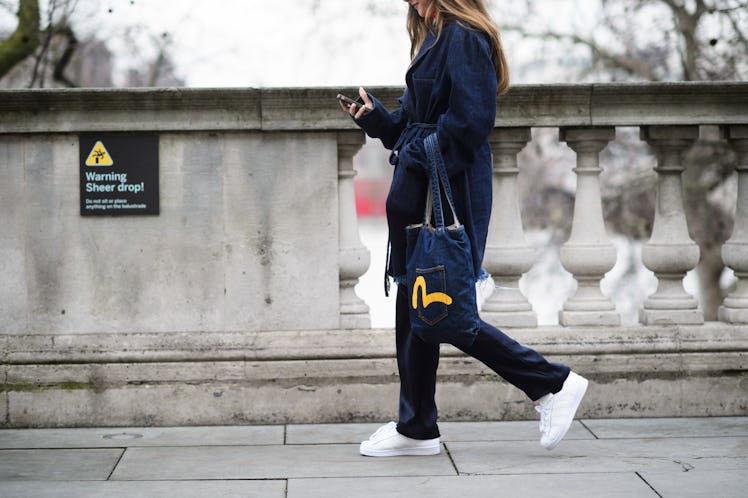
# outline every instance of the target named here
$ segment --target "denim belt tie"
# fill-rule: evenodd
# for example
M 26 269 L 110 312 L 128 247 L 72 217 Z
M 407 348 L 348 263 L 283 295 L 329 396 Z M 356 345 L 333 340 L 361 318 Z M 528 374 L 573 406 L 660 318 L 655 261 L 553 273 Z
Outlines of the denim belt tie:
M 429 132 L 432 132 L 436 130 L 436 124 L 416 122 L 409 122 L 406 127 L 402 132 L 392 149 L 392 153 L 390 154 L 389 161 L 392 166 L 396 165 L 398 161 L 398 154 L 402 147 L 416 137 L 421 135 L 421 130 L 425 130 Z M 425 133 L 421 138 L 425 138 Z

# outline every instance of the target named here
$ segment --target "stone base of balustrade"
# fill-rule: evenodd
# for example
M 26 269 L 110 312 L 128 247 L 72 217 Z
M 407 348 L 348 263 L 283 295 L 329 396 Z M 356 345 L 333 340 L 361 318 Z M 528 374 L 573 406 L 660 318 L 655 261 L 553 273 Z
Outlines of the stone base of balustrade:
M 619 326 L 621 321 L 620 316 L 616 311 L 571 311 L 561 310 L 559 313 L 559 323 L 564 326 L 579 327 L 590 326 L 613 327 Z
M 721 306 L 718 311 L 718 316 L 719 320 L 727 323 L 736 324 L 748 324 L 748 309 L 740 308 L 732 308 Z
M 371 322 L 370 316 L 368 312 L 367 313 L 351 314 L 340 314 L 340 329 L 365 329 L 370 328 Z
M 704 323 L 704 319 L 703 312 L 699 309 L 667 310 L 655 310 L 646 308 L 639 311 L 639 321 L 644 325 L 666 325 L 670 324 L 689 325 L 699 325 Z
M 0 336 L 0 374 L 5 381 L 0 390 L 0 426 L 8 427 L 165 426 L 389 421 L 397 415 L 398 385 L 393 330 L 323 330 L 232 333 L 158 333 Z M 743 327 L 712 322 L 702 326 L 650 326 L 595 328 L 545 327 L 513 330 L 509 333 L 520 342 L 538 350 L 551 360 L 564 363 L 591 380 L 589 390 L 580 408 L 579 417 L 748 416 L 748 337 Z M 437 393 L 441 420 L 512 420 L 536 418 L 531 401 L 480 363 L 449 346 L 443 346 Z
M 537 314 L 533 311 L 492 312 L 488 312 L 482 309 L 480 315 L 482 320 L 495 326 L 500 329 L 519 328 L 533 328 L 537 326 Z

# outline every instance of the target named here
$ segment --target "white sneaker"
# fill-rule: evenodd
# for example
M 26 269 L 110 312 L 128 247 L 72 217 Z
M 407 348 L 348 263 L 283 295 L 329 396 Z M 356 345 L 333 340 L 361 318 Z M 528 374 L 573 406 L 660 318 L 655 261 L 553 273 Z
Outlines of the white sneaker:
M 360 453 L 365 456 L 379 457 L 402 456 L 416 456 L 435 455 L 440 453 L 440 441 L 438 437 L 433 439 L 423 440 L 412 439 L 402 435 L 397 430 L 397 425 L 394 421 L 382 426 L 372 434 L 368 440 L 362 442 L 360 446 Z
M 571 425 L 578 407 L 587 389 L 588 380 L 571 371 L 559 393 L 546 395 L 539 400 L 535 410 L 541 414 L 540 425 L 541 438 L 540 443 L 543 448 L 550 450 L 556 447 L 566 434 Z

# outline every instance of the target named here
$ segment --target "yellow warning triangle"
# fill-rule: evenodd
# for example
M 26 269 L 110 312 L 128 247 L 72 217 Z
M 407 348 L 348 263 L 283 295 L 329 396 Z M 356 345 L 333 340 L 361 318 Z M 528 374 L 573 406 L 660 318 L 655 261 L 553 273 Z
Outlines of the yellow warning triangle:
M 109 154 L 107 150 L 101 141 L 97 141 L 87 158 L 85 164 L 88 166 L 113 166 L 113 159 Z

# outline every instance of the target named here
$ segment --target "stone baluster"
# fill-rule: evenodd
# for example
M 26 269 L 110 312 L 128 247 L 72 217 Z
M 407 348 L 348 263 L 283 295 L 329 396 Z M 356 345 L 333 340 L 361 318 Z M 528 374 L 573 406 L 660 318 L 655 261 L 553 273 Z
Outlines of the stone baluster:
M 656 292 L 649 296 L 640 312 L 640 321 L 647 326 L 658 323 L 700 324 L 704 321 L 702 312 L 693 296 L 686 292 L 682 282 L 687 272 L 695 267 L 699 260 L 700 251 L 696 243 L 689 236 L 684 208 L 681 175 L 684 170 L 682 155 L 699 136 L 698 126 L 647 126 L 640 129 L 640 136 L 656 151 L 658 180 L 657 187 L 657 196 L 652 234 L 649 240 L 643 247 L 642 256 L 644 265 L 655 273 L 659 283 Z
M 724 263 L 733 270 L 737 278 L 737 286 L 725 299 L 719 309 L 718 316 L 719 320 L 730 323 L 748 323 L 748 125 L 724 127 L 723 131 L 725 136 L 729 140 L 737 155 L 738 193 L 734 227 L 733 232 L 729 240 L 724 243 L 722 250 L 722 256 Z
M 489 138 L 493 156 L 493 195 L 492 212 L 484 258 L 484 266 L 491 275 L 495 284 L 494 291 L 483 304 L 481 314 L 484 320 L 502 327 L 537 327 L 537 317 L 531 306 L 519 288 L 519 278 L 531 268 L 535 260 L 535 251 L 526 241 L 523 229 L 517 193 L 517 154 L 524 148 L 531 138 L 530 128 L 502 128 L 494 129 Z
M 361 147 L 365 140 L 363 133 L 355 131 L 337 133 L 338 151 L 338 180 L 339 243 L 340 312 L 340 327 L 344 329 L 355 329 L 370 328 L 371 324 L 368 305 L 356 294 L 354 288 L 360 277 L 368 270 L 370 263 L 370 253 L 360 240 L 355 200 L 354 179 L 356 172 L 353 168 L 353 157 Z
M 601 293 L 600 282 L 606 272 L 612 269 L 616 261 L 616 251 L 607 234 L 603 217 L 599 177 L 601 170 L 599 163 L 599 154 L 615 136 L 615 127 L 596 127 L 594 128 L 571 128 L 561 129 L 559 136 L 577 154 L 577 166 L 574 170 L 577 181 L 573 222 L 570 237 L 563 245 L 560 252 L 561 263 L 568 272 L 572 273 L 577 282 L 577 292 L 565 302 L 563 308 L 559 313 L 559 322 L 565 326 L 590 326 L 594 325 L 615 326 L 620 325 L 620 317 L 612 301 Z

